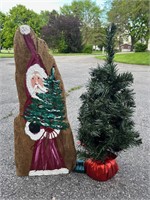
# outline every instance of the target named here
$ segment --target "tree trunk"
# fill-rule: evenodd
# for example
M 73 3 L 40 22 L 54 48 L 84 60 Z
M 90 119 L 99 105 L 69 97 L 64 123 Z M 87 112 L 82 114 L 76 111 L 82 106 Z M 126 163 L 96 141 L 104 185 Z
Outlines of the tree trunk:
M 135 40 L 135 39 L 132 35 L 131 37 L 131 50 L 130 51 L 132 52 L 134 48 Z

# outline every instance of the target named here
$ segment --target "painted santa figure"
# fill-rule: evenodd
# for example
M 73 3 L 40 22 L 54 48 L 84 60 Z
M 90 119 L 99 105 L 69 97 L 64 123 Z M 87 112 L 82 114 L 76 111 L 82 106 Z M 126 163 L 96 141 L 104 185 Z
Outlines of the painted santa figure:
M 38 175 L 66 174 L 73 169 L 75 165 L 76 155 L 73 138 L 70 126 L 67 118 L 63 83 L 56 64 L 53 58 L 47 54 L 51 62 L 48 63 L 46 59 L 44 64 L 44 57 L 42 60 L 42 53 L 40 56 L 40 49 L 46 53 L 45 43 L 41 44 L 36 47 L 34 40 L 39 41 L 28 25 L 22 25 L 16 34 L 15 39 L 15 46 L 14 44 L 15 51 L 16 73 L 16 81 L 20 106 L 20 114 L 16 117 L 14 125 L 15 131 L 15 157 L 17 172 L 19 176 L 29 175 L 30 176 Z M 24 66 L 26 69 L 21 69 L 24 73 L 20 73 L 20 68 L 22 68 L 21 62 L 18 58 L 19 48 L 18 43 L 19 38 L 21 38 L 22 45 L 25 47 L 26 51 L 25 53 L 31 55 L 27 62 L 26 55 L 24 58 Z M 21 143 L 23 150 L 19 147 Z M 22 156 L 18 155 L 22 153 L 24 154 Z M 20 74 L 21 77 L 17 76 Z

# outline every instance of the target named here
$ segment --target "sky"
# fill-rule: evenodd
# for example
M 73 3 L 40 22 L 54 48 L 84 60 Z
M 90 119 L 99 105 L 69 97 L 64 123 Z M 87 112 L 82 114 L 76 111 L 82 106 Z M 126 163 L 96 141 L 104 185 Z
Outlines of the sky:
M 0 0 L 0 11 L 6 14 L 8 13 L 11 8 L 19 4 L 26 6 L 27 9 L 30 9 L 36 12 L 36 13 L 40 13 L 42 11 L 40 10 L 45 10 L 52 11 L 54 9 L 58 11 L 59 11 L 59 8 L 63 6 L 65 4 L 72 4 L 70 3 L 74 0 Z M 102 8 L 103 8 L 104 2 L 107 0 L 92 0 L 95 1 L 97 5 L 98 5 Z

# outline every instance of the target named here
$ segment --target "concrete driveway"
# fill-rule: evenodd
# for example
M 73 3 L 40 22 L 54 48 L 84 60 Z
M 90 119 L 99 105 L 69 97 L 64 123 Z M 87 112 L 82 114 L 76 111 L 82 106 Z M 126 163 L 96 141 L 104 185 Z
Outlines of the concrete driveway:
M 129 149 L 129 150 L 120 154 L 117 159 L 119 167 L 119 172 L 110 180 L 106 182 L 98 182 L 93 180 L 86 175 L 73 172 L 67 175 L 33 177 L 17 177 L 15 173 L 14 152 L 13 120 L 18 113 L 18 104 L 17 93 L 15 83 L 15 67 L 13 59 L 1 59 L 0 62 L 0 124 L 1 128 L 0 139 L 0 172 L 1 178 L 0 183 L 1 193 L 0 200 L 52 200 L 50 199 L 57 200 L 148 200 L 150 196 L 149 191 L 150 183 L 149 179 L 150 159 L 150 108 L 150 67 L 144 66 L 122 64 L 118 64 L 119 72 L 126 71 L 132 72 L 134 77 L 134 84 L 136 107 L 134 118 L 136 129 L 140 132 L 143 142 L 141 146 Z M 85 84 L 88 82 L 90 67 L 96 67 L 98 63 L 102 64 L 102 61 L 97 60 L 92 56 L 61 56 L 55 58 L 64 81 L 66 92 L 73 88 L 80 86 L 79 89 L 69 92 L 67 99 L 68 116 L 75 137 L 77 133 L 78 123 L 77 117 L 78 115 L 78 110 L 81 104 L 79 97 L 85 90 Z

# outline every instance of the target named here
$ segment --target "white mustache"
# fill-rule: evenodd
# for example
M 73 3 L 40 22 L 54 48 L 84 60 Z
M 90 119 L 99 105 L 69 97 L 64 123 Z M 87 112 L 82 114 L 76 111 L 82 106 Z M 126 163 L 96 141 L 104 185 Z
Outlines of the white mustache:
M 37 89 L 37 88 L 41 90 L 41 92 L 45 92 L 43 93 L 47 92 L 47 89 L 46 88 L 41 86 L 42 85 L 36 84 L 34 88 L 33 89 L 33 93 L 35 93 Z

